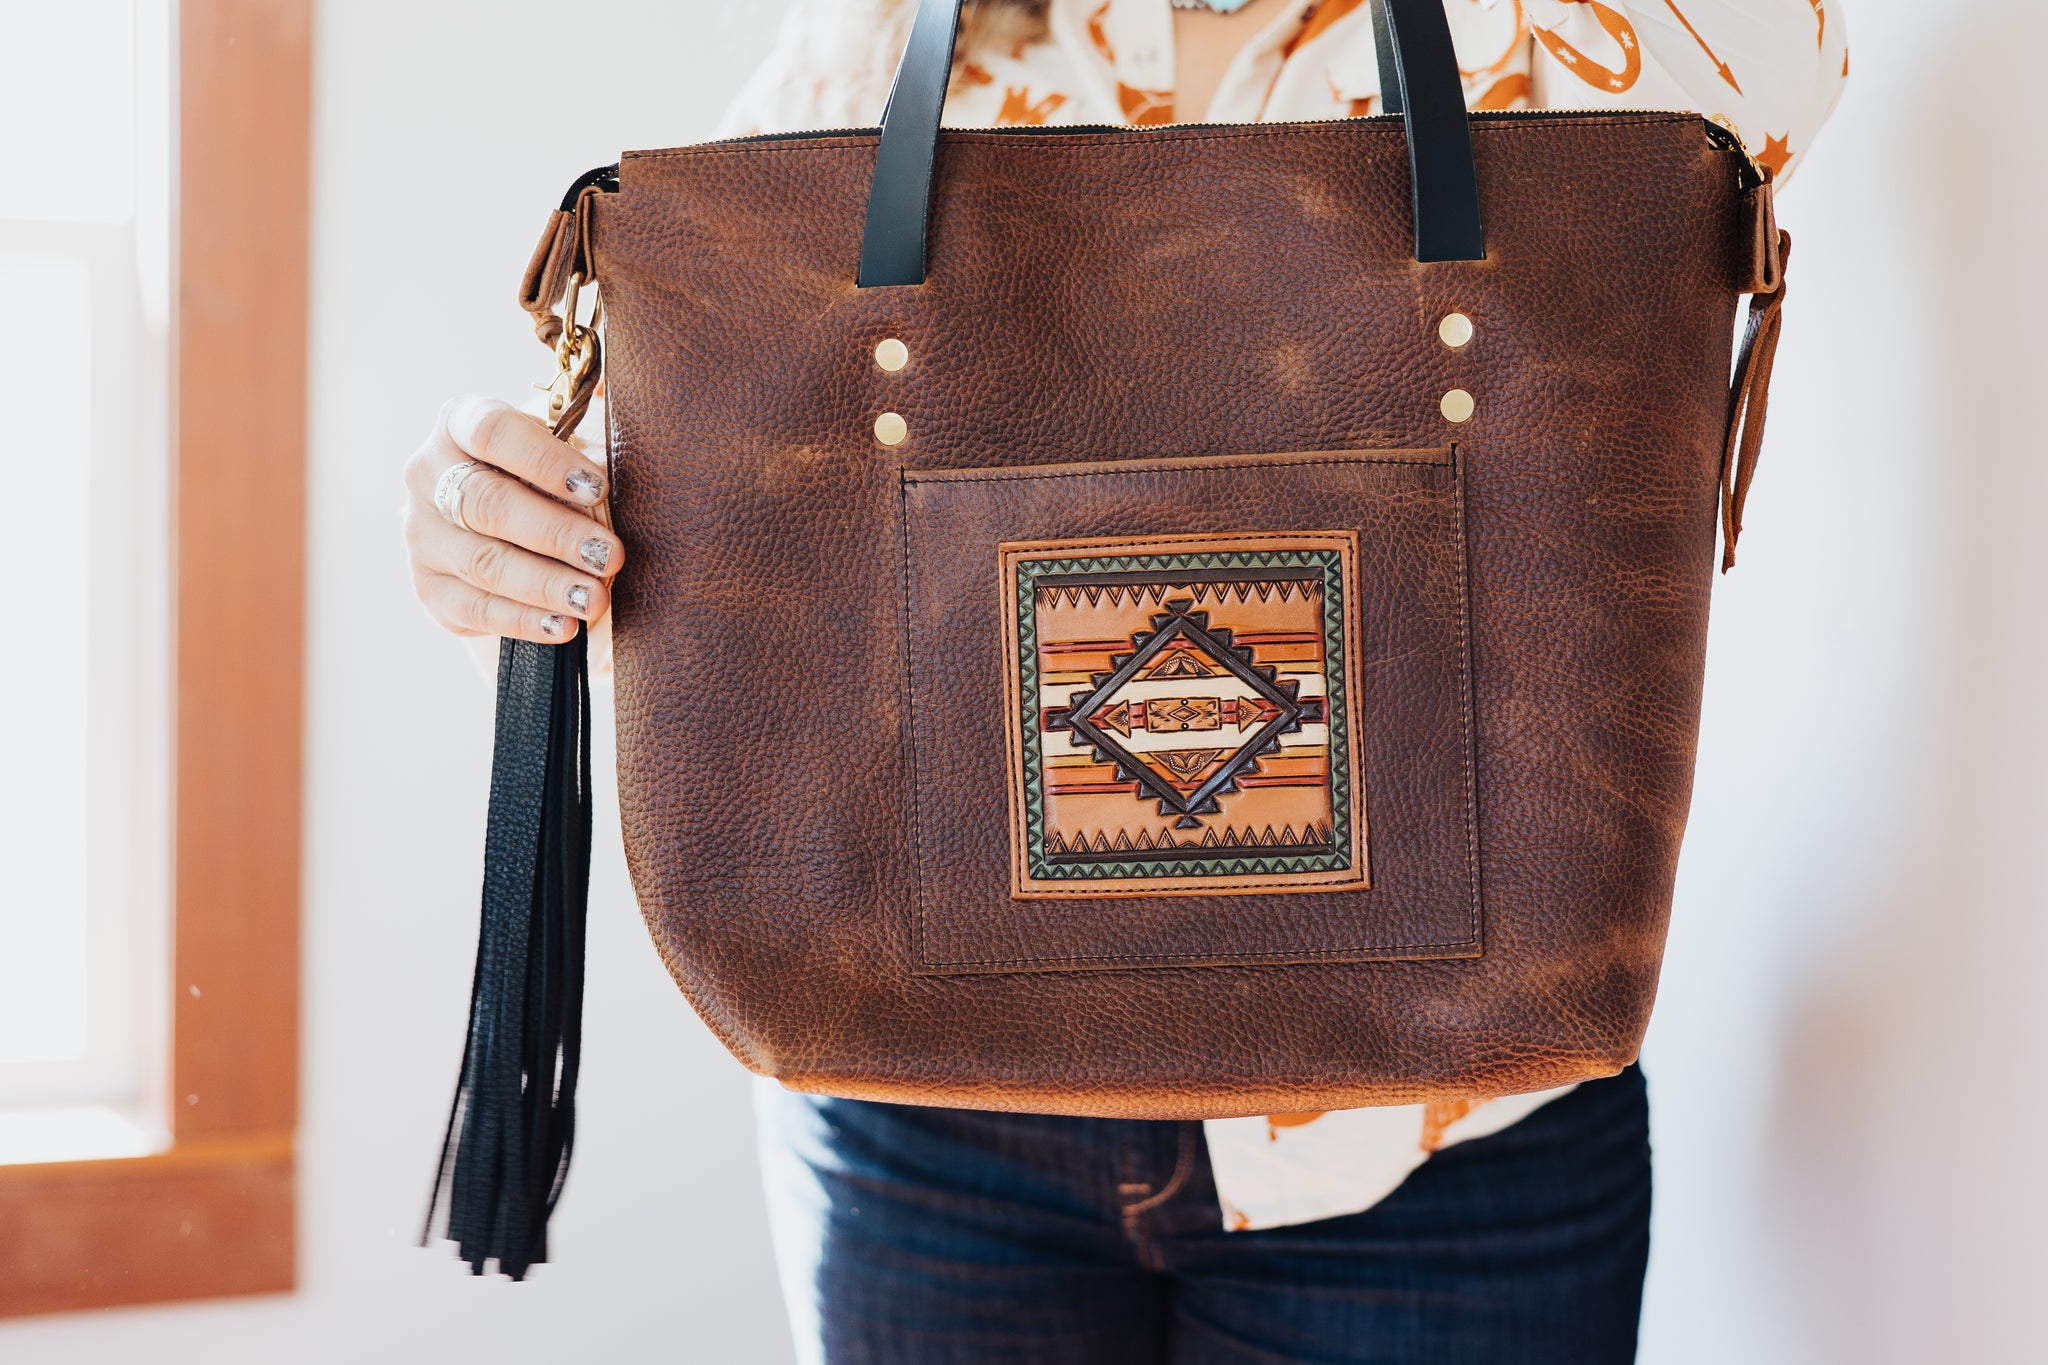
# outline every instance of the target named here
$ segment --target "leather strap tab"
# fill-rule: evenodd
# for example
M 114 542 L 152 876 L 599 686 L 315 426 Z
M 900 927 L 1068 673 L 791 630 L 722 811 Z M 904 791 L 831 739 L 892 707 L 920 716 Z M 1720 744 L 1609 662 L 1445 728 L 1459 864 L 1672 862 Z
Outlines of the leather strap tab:
M 604 172 L 593 172 L 579 179 L 564 201 L 564 207 L 551 213 L 519 285 L 519 306 L 531 316 L 537 338 L 550 348 L 557 346 L 566 331 L 565 311 L 575 305 L 570 296 L 572 283 L 580 279 L 584 287 L 593 286 L 589 233 L 591 202 L 611 183 Z M 601 388 L 602 354 L 594 313 L 585 334 L 592 351 L 591 360 L 576 377 L 563 406 L 550 419 L 550 429 L 562 440 L 572 436 Z
M 1733 568 L 1747 499 L 1754 478 L 1765 427 L 1771 378 L 1782 329 L 1782 308 L 1786 294 L 1785 271 L 1792 247 L 1789 233 L 1778 230 L 1773 245 L 1775 287 L 1767 292 L 1756 292 L 1751 297 L 1743 342 L 1737 359 L 1731 394 L 1730 413 L 1721 471 L 1721 502 L 1724 551 L 1722 572 Z
M 1743 252 L 1738 267 L 1738 291 L 1747 294 L 1772 293 L 1780 287 L 1784 274 L 1779 232 L 1775 217 L 1772 185 L 1768 180 L 1745 192 L 1740 202 L 1739 249 Z
M 580 238 L 578 216 L 574 211 L 552 211 L 520 282 L 518 303 L 520 307 L 538 320 L 544 314 L 552 318 L 554 307 L 565 295 L 569 277 L 574 269 L 577 244 Z

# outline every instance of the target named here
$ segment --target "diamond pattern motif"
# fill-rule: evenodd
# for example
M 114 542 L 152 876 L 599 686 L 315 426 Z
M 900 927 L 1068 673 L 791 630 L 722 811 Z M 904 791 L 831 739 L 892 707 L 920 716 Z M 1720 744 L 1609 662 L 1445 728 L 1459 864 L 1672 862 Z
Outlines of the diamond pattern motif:
M 1309 709 L 1301 703 L 1298 681 L 1278 679 L 1274 667 L 1254 665 L 1250 648 L 1236 646 L 1230 629 L 1210 630 L 1209 613 L 1194 610 L 1191 598 L 1167 602 L 1165 613 L 1152 618 L 1153 631 L 1133 634 L 1134 652 L 1113 658 L 1111 672 L 1093 674 L 1093 688 L 1064 712 L 1052 712 L 1047 719 L 1048 730 L 1069 730 L 1095 750 L 1096 761 L 1114 766 L 1117 781 L 1134 781 L 1158 802 L 1160 815 L 1177 817 L 1177 829 L 1201 829 L 1204 817 L 1221 814 L 1220 798 L 1238 790 L 1238 779 L 1254 769 L 1260 756 L 1280 748 L 1284 736 L 1299 730 Z M 1132 703 L 1121 695 L 1169 650 L 1192 659 L 1209 676 L 1228 673 L 1246 687 L 1271 717 L 1217 764 L 1209 753 L 1198 753 L 1198 765 L 1184 751 L 1138 756 L 1093 718 L 1116 707 L 1127 717 Z M 1193 730 L 1201 720 L 1203 729 L 1220 728 L 1221 698 L 1176 698 L 1146 705 L 1148 727 L 1156 733 Z

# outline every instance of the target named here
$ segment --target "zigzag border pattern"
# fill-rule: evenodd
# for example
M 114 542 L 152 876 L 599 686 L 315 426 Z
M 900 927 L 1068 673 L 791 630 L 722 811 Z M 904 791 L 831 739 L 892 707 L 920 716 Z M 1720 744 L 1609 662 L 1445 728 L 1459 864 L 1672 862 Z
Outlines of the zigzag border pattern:
M 1050 586 L 1037 590 L 1052 597 L 1055 605 L 1078 606 L 1083 600 L 1094 606 L 1106 600 L 1114 607 L 1149 603 L 1159 607 L 1170 594 L 1185 594 L 1199 607 L 1214 599 L 1224 604 L 1233 598 L 1242 604 L 1255 595 L 1267 602 L 1277 593 L 1283 602 L 1289 601 L 1297 591 L 1309 594 L 1319 593 L 1323 587 L 1321 580 L 1298 580 L 1286 579 L 1242 582 L 1231 584 L 1196 583 L 1183 585 L 1161 583 L 1124 585 L 1118 584 L 1075 587 Z

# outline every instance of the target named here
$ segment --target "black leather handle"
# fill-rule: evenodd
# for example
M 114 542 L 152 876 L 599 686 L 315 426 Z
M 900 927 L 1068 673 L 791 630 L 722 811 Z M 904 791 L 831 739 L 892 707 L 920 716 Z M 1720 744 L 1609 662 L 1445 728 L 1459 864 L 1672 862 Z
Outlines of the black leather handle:
M 1442 0 L 1372 0 L 1377 32 L 1385 31 L 1379 53 L 1383 76 L 1391 60 L 1398 89 L 1398 105 L 1383 83 L 1383 105 L 1404 116 L 1410 160 L 1416 261 L 1424 262 L 1484 259 L 1485 254 L 1474 159 L 1462 82 Z
M 882 134 L 870 193 L 858 283 L 860 287 L 919 284 L 925 280 L 926 236 L 933 168 L 939 125 L 950 81 L 962 0 L 921 0 L 882 118 Z
M 1410 160 L 1416 261 L 1482 260 L 1484 252 L 1475 170 L 1463 90 L 1442 0 L 1371 0 L 1382 80 L 1383 108 L 1404 116 Z M 922 284 L 926 273 L 926 239 L 937 138 L 957 41 L 961 0 L 921 0 L 882 120 L 882 134 L 869 201 L 859 277 L 860 287 Z

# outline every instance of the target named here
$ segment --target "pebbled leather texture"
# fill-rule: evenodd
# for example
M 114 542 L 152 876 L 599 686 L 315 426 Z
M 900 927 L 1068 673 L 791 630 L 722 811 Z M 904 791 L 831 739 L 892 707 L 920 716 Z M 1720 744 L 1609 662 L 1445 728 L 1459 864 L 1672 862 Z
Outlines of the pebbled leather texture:
M 855 284 L 877 138 L 866 133 L 721 144 L 627 156 L 618 193 L 587 197 L 589 250 L 606 299 L 615 524 L 634 549 L 615 599 L 620 781 L 629 859 L 653 939 L 695 1007 L 744 1062 L 797 1088 L 910 1103 L 1172 1119 L 1318 1110 L 1533 1090 L 1615 1072 L 1635 1057 L 1653 1000 L 1693 771 L 1738 289 L 1754 266 L 1733 153 L 1711 144 L 1696 116 L 1591 114 L 1472 119 L 1488 259 L 1424 264 L 1412 259 L 1404 131 L 1393 121 L 1036 135 L 950 131 L 940 139 L 926 284 L 864 291 Z M 917 705 L 925 640 L 956 639 L 1000 663 L 999 547 L 1032 540 L 1264 531 L 1357 533 L 1372 889 L 1322 894 L 1049 902 L 998 896 L 1011 856 L 1002 756 L 976 752 L 991 729 Z M 965 953 L 1167 949 L 1191 942 L 1221 958 L 1278 950 L 1290 960 L 1191 966 L 1163 960 L 1096 970 L 951 971 Z M 1171 468 L 1214 457 L 1450 449 L 1455 460 L 1380 473 L 1305 465 L 1266 483 Z M 1118 463 L 1114 494 L 1059 500 L 1017 488 L 968 503 L 935 475 Z M 1317 960 L 1347 930 L 1429 944 L 1469 917 L 1475 880 L 1482 931 L 1463 955 L 1410 960 Z M 1463 613 L 1471 737 L 1455 735 L 1448 622 Z M 960 681 L 999 725 L 1003 680 L 984 671 Z M 954 940 L 919 945 L 920 905 L 952 915 Z M 1455 309 L 1475 323 L 1469 345 L 1446 347 L 1437 323 Z M 1450 423 L 1439 404 L 1453 387 L 1475 397 L 1470 421 Z M 907 343 L 909 364 L 884 372 L 874 350 L 887 337 Z M 1447 754 L 1468 764 L 1475 846 Z M 900 445 L 876 440 L 881 413 L 906 419 Z M 931 778 L 917 768 L 925 753 L 959 758 Z M 933 802 L 959 820 L 918 827 Z

